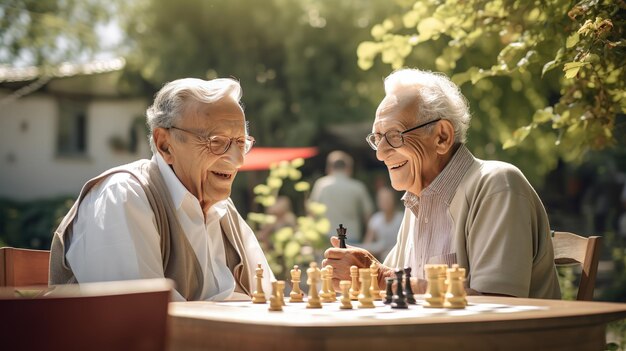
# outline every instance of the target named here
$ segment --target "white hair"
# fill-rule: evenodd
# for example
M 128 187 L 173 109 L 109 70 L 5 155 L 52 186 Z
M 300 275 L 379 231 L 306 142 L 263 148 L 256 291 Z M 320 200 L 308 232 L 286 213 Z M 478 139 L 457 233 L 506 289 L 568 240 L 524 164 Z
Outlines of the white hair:
M 405 103 L 417 103 L 418 110 L 416 118 L 417 124 L 440 118 L 450 121 L 454 128 L 456 143 L 465 143 L 467 130 L 470 122 L 469 106 L 467 100 L 462 94 L 458 86 L 451 81 L 448 77 L 442 74 L 416 69 L 400 69 L 389 75 L 384 82 L 386 95 L 396 95 L 397 99 L 404 98 L 411 101 Z
M 239 104 L 242 94 L 241 87 L 238 81 L 228 78 L 213 79 L 208 81 L 194 78 L 185 78 L 172 81 L 166 84 L 156 93 L 153 104 L 146 111 L 146 118 L 150 133 L 150 146 L 153 153 L 157 153 L 152 135 L 155 128 L 170 128 L 183 114 L 186 106 L 191 102 L 208 103 L 206 104 L 214 103 L 226 97 L 230 97 Z

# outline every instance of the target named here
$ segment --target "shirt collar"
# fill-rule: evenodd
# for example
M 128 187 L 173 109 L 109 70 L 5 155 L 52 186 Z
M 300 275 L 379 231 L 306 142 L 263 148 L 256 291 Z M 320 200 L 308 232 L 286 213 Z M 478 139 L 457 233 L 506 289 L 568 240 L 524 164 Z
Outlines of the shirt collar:
M 473 162 L 474 157 L 464 144 L 461 144 L 448 163 L 442 171 L 428 187 L 424 189 L 419 196 L 407 191 L 402 198 L 406 207 L 410 208 L 418 204 L 421 196 L 426 196 L 439 195 L 449 205 L 463 177 Z
M 190 193 L 178 178 L 170 166 L 168 165 L 160 154 L 156 153 L 153 157 L 153 162 L 156 160 L 159 170 L 163 177 L 167 188 L 171 196 L 171 198 L 176 208 L 178 209 L 182 206 L 183 202 L 187 197 L 196 201 L 198 201 L 194 195 Z M 218 202 L 209 209 L 209 213 L 215 212 L 219 218 L 226 214 L 227 208 L 227 200 L 223 200 Z

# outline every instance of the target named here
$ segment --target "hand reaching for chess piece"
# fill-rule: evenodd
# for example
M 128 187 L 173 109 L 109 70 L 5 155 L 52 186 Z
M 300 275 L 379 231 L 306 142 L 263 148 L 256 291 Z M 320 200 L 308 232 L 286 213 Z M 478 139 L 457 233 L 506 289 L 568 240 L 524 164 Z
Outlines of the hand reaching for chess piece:
M 392 268 L 383 265 L 370 253 L 367 250 L 349 245 L 344 249 L 340 248 L 340 243 L 338 237 L 334 236 L 331 239 L 332 247 L 326 250 L 324 256 L 325 258 L 322 263 L 323 266 L 333 265 L 333 275 L 332 279 L 334 291 L 340 291 L 339 281 L 344 280 L 350 280 L 350 266 L 356 266 L 359 268 L 369 268 L 373 262 L 377 262 L 379 266 L 378 279 L 378 286 L 384 286 L 386 277 L 395 276 Z

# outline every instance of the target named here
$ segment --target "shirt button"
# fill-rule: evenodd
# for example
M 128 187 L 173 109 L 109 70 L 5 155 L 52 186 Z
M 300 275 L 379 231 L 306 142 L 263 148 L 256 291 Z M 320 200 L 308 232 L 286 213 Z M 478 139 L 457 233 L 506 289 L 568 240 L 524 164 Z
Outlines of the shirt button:
M 424 219 L 425 223 L 428 223 L 429 222 L 428 218 L 426 218 Z

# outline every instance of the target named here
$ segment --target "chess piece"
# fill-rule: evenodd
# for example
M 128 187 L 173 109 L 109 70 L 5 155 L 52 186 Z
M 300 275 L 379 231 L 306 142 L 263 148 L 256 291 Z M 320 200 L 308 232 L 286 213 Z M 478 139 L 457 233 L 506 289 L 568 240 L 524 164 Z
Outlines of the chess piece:
M 291 271 L 292 290 L 290 293 L 290 297 L 289 301 L 293 303 L 294 302 L 303 302 L 303 293 L 300 288 L 301 272 L 298 265 L 294 265 L 294 267 Z
M 328 285 L 328 291 L 329 301 L 330 299 L 332 303 L 333 302 L 337 301 L 337 295 L 335 289 L 334 289 L 332 281 L 334 269 L 332 265 L 331 265 L 326 266 L 326 267 L 328 271 L 328 278 L 329 276 Z
M 392 302 L 393 292 L 392 288 L 395 278 L 391 277 L 387 277 L 386 279 L 385 277 L 386 285 L 386 293 L 385 297 L 384 304 L 391 304 Z
M 359 284 L 358 279 L 359 275 L 357 266 L 351 266 L 350 269 L 351 282 L 350 295 L 351 300 L 358 300 L 359 290 Z
M 352 309 L 353 307 L 351 302 L 349 290 L 350 288 L 351 282 L 346 280 L 341 280 L 340 283 L 341 292 L 342 296 L 340 300 L 341 304 L 340 309 Z
M 286 304 L 284 300 L 284 296 L 285 282 L 284 280 L 281 280 L 277 281 L 277 297 L 278 297 L 280 301 L 282 306 L 286 306 Z
M 266 299 L 265 294 L 263 290 L 262 284 L 263 276 L 263 269 L 261 264 L 258 264 L 256 270 L 255 269 L 256 275 L 256 289 L 253 293 L 252 300 L 253 303 L 263 304 L 267 302 Z
M 466 297 L 466 293 L 464 287 L 465 273 L 465 269 L 460 267 L 455 264 L 451 268 L 447 269 L 447 283 L 448 287 L 445 296 L 444 308 L 448 308 L 461 309 L 466 307 L 467 303 Z
M 405 278 L 405 284 L 404 289 L 405 287 L 405 293 L 407 301 L 407 303 L 412 304 L 416 304 L 416 302 L 412 289 L 410 280 L 411 274 L 411 267 L 406 267 L 404 268 Z
M 346 240 L 347 236 L 346 233 L 347 229 L 343 227 L 343 224 L 339 224 L 339 227 L 335 230 L 337 231 L 337 235 L 340 241 L 340 248 L 344 248 L 343 249 L 347 248 L 346 244 Z
M 308 275 L 307 284 L 309 285 L 308 298 L 306 308 L 322 308 L 317 290 L 317 284 L 320 278 L 320 271 L 315 262 L 311 262 L 307 271 L 307 277 Z
M 326 303 L 335 301 L 331 299 L 330 286 L 329 288 L 330 283 L 330 279 L 328 267 L 330 266 L 327 266 L 321 269 L 321 276 L 322 284 L 320 292 L 319 290 L 319 295 L 322 302 Z
M 269 311 L 282 311 L 282 306 L 283 306 L 280 300 L 279 293 L 278 285 L 276 281 L 272 281 L 272 293 L 270 297 L 270 300 Z
M 426 308 L 439 308 L 443 307 L 444 297 L 445 292 L 444 292 L 441 280 L 440 279 L 441 272 L 445 272 L 446 266 L 442 265 L 428 264 L 424 266 L 427 282 L 427 288 L 426 292 L 424 296 L 424 302 L 423 306 Z
M 359 271 L 359 277 L 362 289 L 360 291 L 358 298 L 359 303 L 358 308 L 374 308 L 373 298 L 372 298 L 370 289 L 367 287 L 370 287 L 371 274 L 369 268 L 360 268 Z
M 396 291 L 392 299 L 391 307 L 395 309 L 407 309 L 408 307 L 404 293 L 403 285 L 402 283 L 403 281 L 402 277 L 404 273 L 402 269 L 398 269 L 395 271 L 396 277 Z
M 380 290 L 378 284 L 378 276 L 379 268 L 378 263 L 374 261 L 371 265 L 370 267 L 371 281 L 370 291 L 373 299 L 376 300 L 381 300 Z

